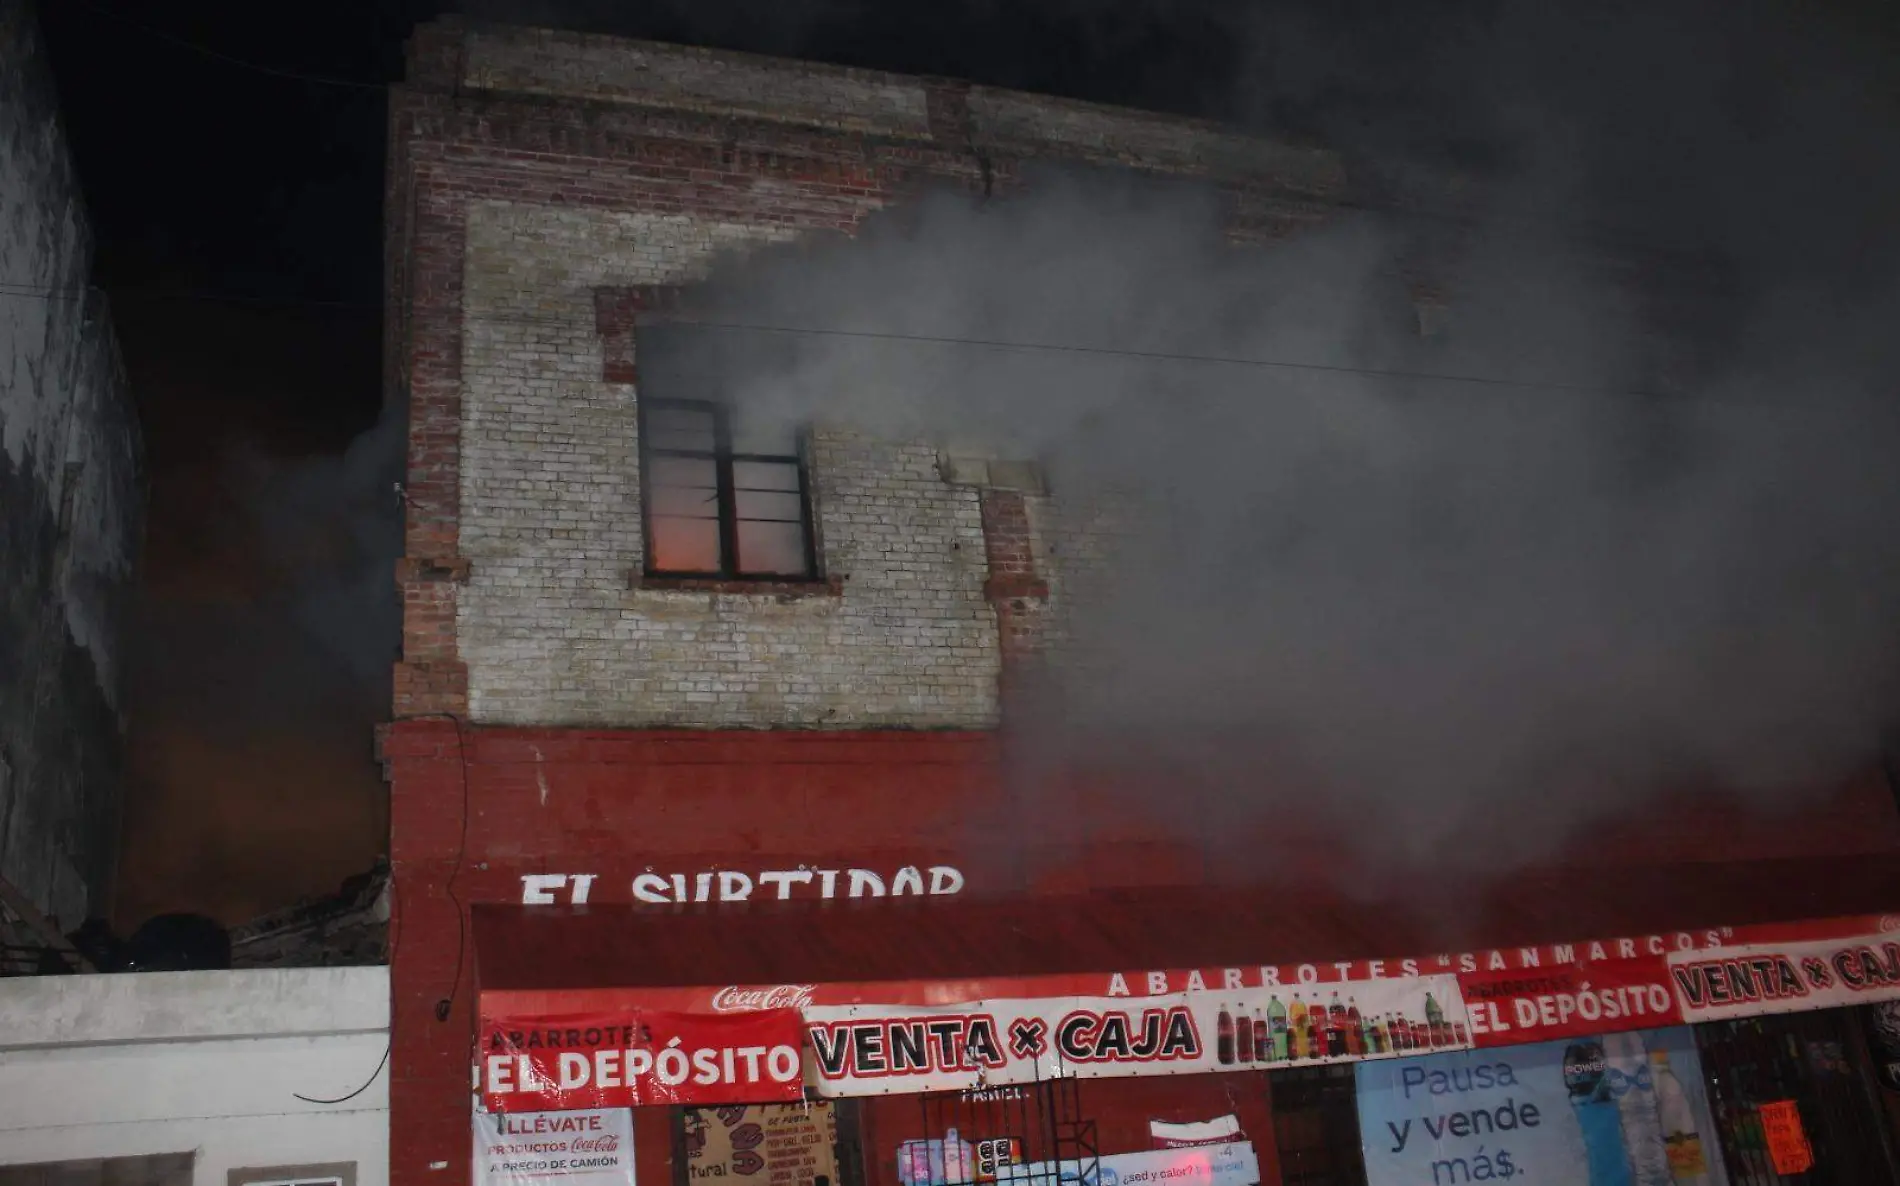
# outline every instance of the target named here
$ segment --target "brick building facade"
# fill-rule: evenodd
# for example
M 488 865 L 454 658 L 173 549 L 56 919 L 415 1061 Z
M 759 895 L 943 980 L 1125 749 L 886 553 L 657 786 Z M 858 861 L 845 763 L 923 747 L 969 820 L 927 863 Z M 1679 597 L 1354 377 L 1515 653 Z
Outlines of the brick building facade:
M 406 553 L 397 573 L 405 617 L 392 723 L 380 740 L 392 791 L 392 1181 L 461 1182 L 469 1166 L 471 1068 L 478 999 L 489 966 L 475 907 L 549 917 L 659 903 L 913 895 L 926 904 L 1053 901 L 1083 891 L 1186 893 L 1210 881 L 1201 856 L 1098 800 L 1063 834 L 1023 836 L 1009 826 L 1013 786 L 1001 767 L 1008 679 L 1062 594 L 1062 564 L 1089 552 L 1076 510 L 999 468 L 948 464 L 932 443 L 877 440 L 839 424 L 814 426 L 805 457 L 816 570 L 773 581 L 650 575 L 646 559 L 636 338 L 643 318 L 699 277 L 718 249 L 843 228 L 929 183 L 1008 188 L 1027 160 L 1084 161 L 1215 180 L 1231 197 L 1237 235 L 1271 238 L 1323 219 L 1349 189 L 1340 160 L 1322 149 L 1250 139 L 1209 125 L 953 83 L 547 31 L 481 27 L 443 20 L 417 30 L 405 83 L 394 92 L 387 199 L 388 391 L 410 407 Z M 1891 799 L 1878 779 L 1846 789 L 1798 821 L 1737 818 L 1716 801 L 1685 796 L 1668 817 L 1607 824 L 1590 858 L 1627 865 L 1619 885 L 1553 923 L 1546 910 L 1567 895 L 1563 862 L 1482 891 L 1468 926 L 1429 945 L 1485 947 L 1702 924 L 1768 875 L 1794 881 L 1819 858 L 1839 872 L 1832 897 L 1805 910 L 1868 908 L 1900 834 Z M 1353 959 L 1428 946 L 1403 910 L 1358 910 L 1299 887 L 1299 874 L 1329 862 L 1326 844 L 1288 831 L 1268 850 L 1286 902 L 1310 905 L 1309 958 Z M 1213 1080 L 1167 1092 L 1130 1085 L 1104 1128 L 1138 1117 L 1198 1118 L 1228 1098 Z M 640 1118 L 641 1171 L 669 1174 L 664 1120 Z M 1685 861 L 1701 871 L 1670 912 L 1654 899 Z M 1264 1098 L 1238 1106 L 1255 1129 L 1269 1129 Z

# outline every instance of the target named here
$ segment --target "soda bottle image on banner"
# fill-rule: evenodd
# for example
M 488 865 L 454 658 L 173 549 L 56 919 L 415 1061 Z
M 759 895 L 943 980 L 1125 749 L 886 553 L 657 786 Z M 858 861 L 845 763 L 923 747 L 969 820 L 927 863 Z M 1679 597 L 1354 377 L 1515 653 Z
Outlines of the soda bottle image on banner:
M 1266 1011 L 1266 1015 L 1272 1044 L 1273 1056 L 1276 1060 L 1283 1061 L 1289 1059 L 1289 1049 L 1287 1013 L 1276 994 L 1271 997 Z
M 1651 1073 L 1670 1171 L 1675 1186 L 1706 1186 L 1708 1179 L 1707 1157 L 1697 1128 L 1695 1115 L 1684 1090 L 1671 1065 L 1667 1051 L 1657 1050 L 1650 1053 Z
M 1356 998 L 1349 997 L 1345 1015 L 1345 1036 L 1347 1053 L 1354 1055 L 1362 1055 L 1368 1052 L 1368 1046 L 1365 1040 L 1365 1035 L 1363 1018 L 1356 1004 Z
M 1298 1059 L 1305 1057 L 1305 1041 L 1308 1010 L 1299 993 L 1295 991 L 1289 1013 L 1289 1058 Z
M 1435 1047 L 1445 1044 L 1443 1040 L 1445 1019 L 1443 1011 L 1432 994 L 1427 992 L 1424 1009 L 1425 1014 L 1426 1040 L 1430 1046 Z
M 1217 1061 L 1222 1065 L 1232 1065 L 1235 1060 L 1235 1036 L 1234 1021 L 1225 1004 L 1222 1004 L 1217 1017 Z
M 1255 1053 L 1252 1022 L 1243 1008 L 1237 1005 L 1235 1021 L 1235 1046 L 1237 1061 L 1242 1064 L 1249 1064 L 1253 1062 Z
M 1260 1009 L 1255 1008 L 1252 1023 L 1256 1060 L 1262 1063 L 1272 1061 L 1275 1057 L 1268 1025 Z
M 1346 1055 L 1347 1047 L 1344 1033 L 1345 1009 L 1339 999 L 1338 992 L 1333 992 L 1324 1017 L 1324 1053 L 1331 1058 Z
M 1602 1045 L 1594 1040 L 1571 1044 L 1566 1050 L 1562 1068 L 1563 1078 L 1584 1145 L 1590 1186 L 1631 1186 L 1630 1165 L 1623 1139 L 1621 1120 L 1610 1090 L 1608 1062 Z
M 1640 1035 L 1633 1032 L 1605 1035 L 1603 1046 L 1609 1066 L 1608 1079 L 1620 1118 L 1623 1137 L 1630 1163 L 1632 1186 L 1671 1186 L 1671 1175 L 1646 1048 Z

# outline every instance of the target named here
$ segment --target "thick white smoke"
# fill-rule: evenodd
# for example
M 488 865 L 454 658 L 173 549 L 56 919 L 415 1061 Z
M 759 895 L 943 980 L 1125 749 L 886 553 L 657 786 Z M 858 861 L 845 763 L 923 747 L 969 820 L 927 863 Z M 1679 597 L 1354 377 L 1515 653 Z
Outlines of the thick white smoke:
M 1751 323 L 1753 332 L 1658 336 L 1669 306 L 1589 251 L 1519 232 L 1486 233 L 1441 256 L 1451 312 L 1443 335 L 1420 336 L 1398 264 L 1418 242 L 1406 221 L 1361 213 L 1271 247 L 1234 246 L 1214 194 L 1105 176 L 1030 175 L 1020 196 L 985 202 L 942 194 L 868 220 L 855 238 L 812 241 L 729 260 L 690 299 L 689 326 L 649 335 L 641 362 L 646 388 L 721 392 L 749 414 L 983 447 L 1045 461 L 1056 501 L 1046 517 L 1063 618 L 1029 713 L 1042 755 L 1128 755 L 1189 768 L 1224 809 L 1311 816 L 1315 803 L 1358 821 L 1368 842 L 1421 854 L 1504 829 L 1524 853 L 1642 795 L 1709 782 L 1767 796 L 1797 792 L 1873 759 L 1898 702 L 1900 610 L 1900 419 L 1878 351 L 1860 349 L 1894 308 L 1865 302 Z M 1097 556 L 1065 555 L 1074 527 L 1107 508 L 1114 524 Z M 1216 811 L 1180 811 L 1175 818 L 1232 820 Z

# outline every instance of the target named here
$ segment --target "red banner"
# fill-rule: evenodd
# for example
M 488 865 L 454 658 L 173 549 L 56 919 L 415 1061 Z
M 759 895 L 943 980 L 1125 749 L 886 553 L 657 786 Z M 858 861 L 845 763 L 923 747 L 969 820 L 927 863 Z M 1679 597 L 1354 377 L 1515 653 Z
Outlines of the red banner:
M 1710 952 L 1670 956 L 1671 973 L 1687 1019 L 1698 1022 L 1776 1013 L 1876 1003 L 1900 999 L 1900 933 L 1885 929 L 1880 933 L 1817 941 L 1738 946 Z
M 1466 973 L 1458 977 L 1469 1019 L 1473 1044 L 1480 1047 L 1504 1046 L 1562 1038 L 1680 1024 L 1683 1016 L 1672 988 L 1666 957 L 1659 956 L 1534 970 Z
M 479 1089 L 485 1111 L 528 1112 L 670 1104 L 723 1104 L 796 1100 L 802 1097 L 801 1045 L 803 1028 L 798 1010 L 782 1008 L 728 1015 L 687 1014 L 637 1010 L 592 1014 L 487 1019 L 482 1036 Z

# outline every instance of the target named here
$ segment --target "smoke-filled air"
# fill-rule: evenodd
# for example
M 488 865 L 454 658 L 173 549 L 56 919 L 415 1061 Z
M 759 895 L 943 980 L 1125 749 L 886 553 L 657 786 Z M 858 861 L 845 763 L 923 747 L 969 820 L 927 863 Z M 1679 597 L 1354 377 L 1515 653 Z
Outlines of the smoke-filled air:
M 1485 852 L 1474 843 L 1505 834 L 1526 855 L 1657 790 L 1716 787 L 1795 808 L 1816 786 L 1872 763 L 1900 700 L 1900 409 L 1893 400 L 1895 306 L 1880 285 L 1845 288 L 1786 271 L 1761 282 L 1715 244 L 1639 276 L 1537 220 L 1503 218 L 1467 235 L 1446 219 L 1358 209 L 1268 244 L 1237 243 L 1218 193 L 1120 176 L 1028 173 L 1003 196 L 938 193 L 869 218 L 854 235 L 761 249 L 717 264 L 675 328 L 644 339 L 645 388 L 717 392 L 750 416 L 868 432 L 1043 463 L 1052 500 L 1036 508 L 1055 594 L 1047 657 L 1029 679 L 1023 749 L 1035 758 L 1156 761 L 1190 771 L 1212 803 L 1186 803 L 1175 787 L 1152 803 L 1191 832 L 1315 803 L 1338 811 L 1383 856 Z M 1424 257 L 1444 299 L 1422 328 L 1406 265 Z

